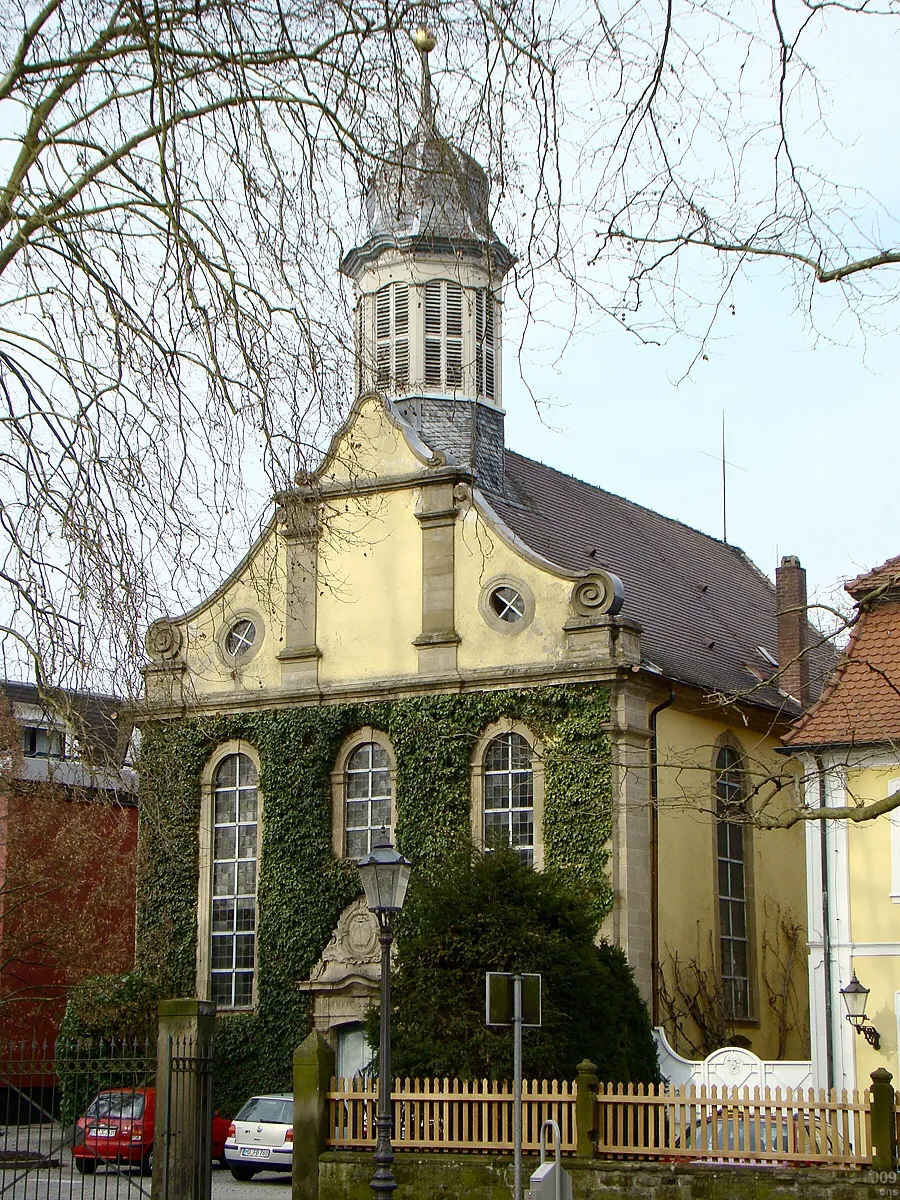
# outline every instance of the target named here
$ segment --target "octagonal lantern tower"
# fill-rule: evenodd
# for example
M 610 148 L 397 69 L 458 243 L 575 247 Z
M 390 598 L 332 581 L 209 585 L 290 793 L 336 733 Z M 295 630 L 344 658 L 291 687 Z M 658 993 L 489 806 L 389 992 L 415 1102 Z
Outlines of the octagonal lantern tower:
M 475 160 L 438 133 L 434 115 L 428 57 L 435 41 L 426 30 L 418 30 L 414 38 L 422 63 L 422 100 L 417 130 L 406 144 L 397 148 L 372 179 L 365 198 L 369 237 L 345 256 L 340 269 L 356 283 L 357 392 L 377 391 L 388 397 L 427 444 L 473 472 L 482 488 L 503 492 L 503 427 L 501 351 L 503 279 L 515 259 L 492 230 L 489 211 L 490 189 L 485 171 Z

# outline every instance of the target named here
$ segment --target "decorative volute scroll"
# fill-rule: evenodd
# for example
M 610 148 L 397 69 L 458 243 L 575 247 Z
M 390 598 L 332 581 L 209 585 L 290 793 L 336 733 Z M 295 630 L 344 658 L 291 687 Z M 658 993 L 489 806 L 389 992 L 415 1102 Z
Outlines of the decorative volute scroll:
M 570 603 L 574 612 L 580 616 L 591 617 L 603 614 L 613 616 L 620 612 L 624 602 L 624 588 L 620 578 L 608 572 L 596 572 L 575 583 L 570 598 Z
M 571 615 L 563 627 L 566 638 L 568 656 L 580 660 L 633 665 L 641 663 L 640 626 L 634 621 L 619 616 L 625 601 L 624 588 L 621 580 L 610 572 L 594 571 L 574 583 L 569 599 Z
M 149 656 L 154 662 L 163 663 L 177 658 L 180 652 L 183 638 L 181 630 L 176 624 L 165 618 L 156 621 L 150 626 L 145 635 L 145 647 Z

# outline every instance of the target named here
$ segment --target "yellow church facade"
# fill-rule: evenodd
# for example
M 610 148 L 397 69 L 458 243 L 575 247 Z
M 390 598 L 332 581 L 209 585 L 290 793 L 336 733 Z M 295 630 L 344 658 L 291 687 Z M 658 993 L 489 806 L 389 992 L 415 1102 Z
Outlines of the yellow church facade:
M 501 387 L 504 278 L 514 259 L 490 228 L 487 179 L 477 163 L 438 135 L 427 103 L 414 136 L 373 182 L 368 198 L 369 236 L 342 264 L 357 290 L 357 400 L 318 470 L 275 499 L 272 520 L 221 586 L 192 611 L 153 624 L 147 638 L 143 851 L 144 890 L 155 899 L 139 917 L 139 956 L 215 1001 L 252 1042 L 290 1001 L 298 1028 L 307 1019 L 351 1059 L 377 977 L 352 867 L 383 821 L 408 857 L 435 862 L 443 841 L 466 835 L 479 848 L 508 842 L 536 866 L 572 869 L 592 887 L 605 915 L 600 933 L 623 947 L 643 996 L 676 1047 L 693 1058 L 735 1038 L 764 1058 L 807 1056 L 806 904 L 803 831 L 759 832 L 751 816 L 794 768 L 774 751 L 800 705 L 779 680 L 779 591 L 738 549 L 506 448 Z M 800 565 L 786 561 L 787 582 L 798 582 Z

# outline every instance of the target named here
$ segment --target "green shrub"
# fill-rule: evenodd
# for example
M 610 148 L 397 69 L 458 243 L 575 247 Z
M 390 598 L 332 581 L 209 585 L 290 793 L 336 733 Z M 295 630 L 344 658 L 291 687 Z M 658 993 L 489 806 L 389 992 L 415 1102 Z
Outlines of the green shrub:
M 524 1070 L 527 1078 L 574 1079 L 577 1063 L 586 1057 L 596 1063 L 602 1080 L 656 1082 L 658 1067 L 650 1020 L 622 951 L 595 941 L 597 918 L 592 893 L 572 873 L 553 869 L 537 873 L 510 850 L 481 855 L 469 852 L 449 855 L 441 871 L 424 878 L 414 876 L 407 905 L 398 922 L 397 955 L 392 978 L 392 1073 L 402 1076 L 506 1079 L 512 1077 L 512 1031 L 485 1026 L 485 975 L 487 971 L 538 973 L 542 976 L 543 1024 L 524 1031 Z M 369 1014 L 369 1041 L 377 1045 L 377 1013 Z

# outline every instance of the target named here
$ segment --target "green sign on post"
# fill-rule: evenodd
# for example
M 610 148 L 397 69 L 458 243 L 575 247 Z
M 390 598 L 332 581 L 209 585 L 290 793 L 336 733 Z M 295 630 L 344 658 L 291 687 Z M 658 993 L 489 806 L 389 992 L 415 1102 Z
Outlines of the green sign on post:
M 487 972 L 486 977 L 486 1025 L 512 1025 L 514 1017 L 514 974 Z M 541 974 L 525 974 L 521 977 L 522 1003 L 522 1025 L 528 1027 L 541 1027 Z

